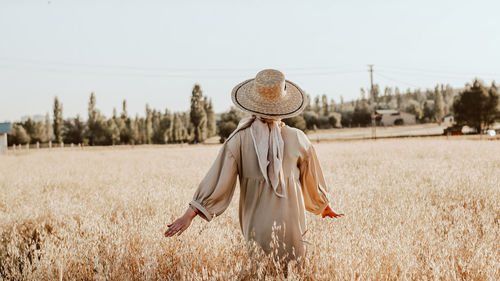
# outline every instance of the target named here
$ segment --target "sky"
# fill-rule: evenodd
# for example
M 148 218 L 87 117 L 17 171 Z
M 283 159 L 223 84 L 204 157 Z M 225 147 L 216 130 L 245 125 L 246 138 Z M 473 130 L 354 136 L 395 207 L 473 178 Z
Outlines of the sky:
M 476 77 L 489 84 L 493 80 L 500 80 L 500 1 L 441 1 L 435 0 L 403 1 L 319 1 L 236 1 L 143 1 L 0 0 L 0 121 L 18 121 L 22 116 L 51 113 L 55 96 L 63 103 L 63 116 L 67 118 L 79 115 L 86 120 L 89 95 L 95 91 L 98 109 L 109 117 L 115 107 L 120 112 L 123 99 L 127 99 L 129 115 L 144 115 L 145 104 L 159 110 L 184 111 L 189 109 L 190 93 L 195 83 L 200 84 L 205 95 L 212 99 L 216 113 L 226 111 L 231 105 L 230 92 L 241 81 L 254 77 L 259 70 L 270 68 L 278 69 L 312 96 L 324 94 L 338 102 L 341 96 L 346 100 L 359 98 L 361 88 L 370 87 L 368 64 L 374 64 L 374 82 L 383 87 L 418 88 L 432 88 L 438 83 L 447 83 L 459 88 Z

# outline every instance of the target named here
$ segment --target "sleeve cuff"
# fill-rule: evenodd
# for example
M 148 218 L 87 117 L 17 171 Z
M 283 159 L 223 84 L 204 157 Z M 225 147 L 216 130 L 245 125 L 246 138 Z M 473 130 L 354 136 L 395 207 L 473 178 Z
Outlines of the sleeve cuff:
M 328 199 L 326 202 L 327 203 L 325 203 L 321 206 L 320 207 L 319 209 L 318 207 L 318 212 L 313 214 L 318 215 L 319 215 L 323 213 L 323 212 L 329 204 L 330 203 Z
M 202 215 L 201 217 L 207 221 L 211 221 L 213 217 L 208 211 L 208 210 L 199 203 L 198 202 L 193 200 L 188 204 L 194 207 L 200 211 Z

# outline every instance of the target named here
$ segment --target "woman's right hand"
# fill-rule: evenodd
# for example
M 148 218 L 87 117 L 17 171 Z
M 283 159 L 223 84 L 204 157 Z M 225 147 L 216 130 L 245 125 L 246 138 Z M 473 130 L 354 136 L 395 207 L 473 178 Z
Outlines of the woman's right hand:
M 168 227 L 168 228 L 165 233 L 165 237 L 170 237 L 176 234 L 179 235 L 183 233 L 190 225 L 191 221 L 196 217 L 197 213 L 193 208 L 195 208 L 190 206 L 186 211 L 183 216 L 177 219 L 172 223 L 166 226 Z

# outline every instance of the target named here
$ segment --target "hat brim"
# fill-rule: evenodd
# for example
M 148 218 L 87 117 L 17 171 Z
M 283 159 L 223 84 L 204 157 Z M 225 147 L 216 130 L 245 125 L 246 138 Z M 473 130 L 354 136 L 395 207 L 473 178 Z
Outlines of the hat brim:
M 299 115 L 305 108 L 306 104 L 306 97 L 304 92 L 297 85 L 290 81 L 285 80 L 286 86 L 286 95 L 271 102 L 262 98 L 255 94 L 254 83 L 254 79 L 249 79 L 239 84 L 233 88 L 231 96 L 234 104 L 242 110 L 251 114 L 263 117 L 272 118 L 282 118 L 280 119 L 288 118 Z

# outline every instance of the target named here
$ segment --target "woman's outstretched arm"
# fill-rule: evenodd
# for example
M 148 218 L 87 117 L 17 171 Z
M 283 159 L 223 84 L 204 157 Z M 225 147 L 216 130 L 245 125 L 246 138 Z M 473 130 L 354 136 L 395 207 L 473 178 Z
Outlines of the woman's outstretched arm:
M 232 197 L 235 189 L 238 172 L 237 163 L 231 151 L 239 150 L 236 145 L 240 143 L 235 143 L 238 139 L 235 137 L 223 145 L 211 167 L 198 186 L 193 196 L 193 200 L 189 203 L 189 207 L 183 215 L 168 226 L 165 236 L 170 237 L 176 234 L 180 235 L 188 228 L 192 220 L 198 215 L 205 220 L 210 221 L 215 217 L 223 213 L 230 203 Z
M 190 205 L 184 214 L 184 215 L 177 219 L 172 223 L 168 225 L 168 228 L 165 233 L 165 237 L 170 237 L 176 234 L 180 235 L 181 234 L 190 226 L 192 220 L 196 217 L 198 213 L 197 209 L 191 206 Z

